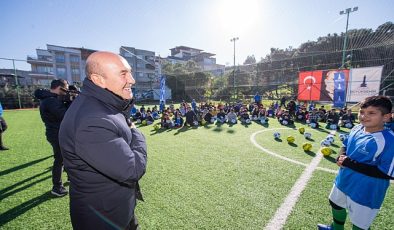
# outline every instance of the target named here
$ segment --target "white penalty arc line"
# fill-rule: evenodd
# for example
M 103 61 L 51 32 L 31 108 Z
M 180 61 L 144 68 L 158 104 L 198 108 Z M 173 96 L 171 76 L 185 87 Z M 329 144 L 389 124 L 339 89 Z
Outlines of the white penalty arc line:
M 306 168 L 300 177 L 292 187 L 290 192 L 284 201 L 276 212 L 274 216 L 266 226 L 265 229 L 269 230 L 273 230 L 282 229 L 287 219 L 305 187 L 312 176 L 314 170 L 318 168 L 317 166 L 320 162 L 323 157 L 321 153 L 314 157 L 310 164 L 307 164 L 297 161 L 291 159 L 280 155 L 266 149 L 260 146 L 255 140 L 255 136 L 260 133 L 271 130 L 278 130 L 276 129 L 268 129 L 253 133 L 250 138 L 251 142 L 257 147 L 267 153 L 274 156 L 287 161 L 300 165 L 305 166 Z M 322 170 L 330 172 L 334 171 L 336 174 L 336 171 L 322 168 L 320 169 Z M 278 128 L 281 129 L 290 129 L 288 128 Z
M 256 147 L 269 154 L 273 156 L 289 162 L 307 167 L 309 165 L 299 161 L 288 158 L 271 151 L 261 146 L 257 143 L 255 139 L 256 135 L 265 132 L 275 130 L 281 130 L 292 129 L 290 128 L 277 128 L 275 129 L 267 129 L 255 132 L 250 136 L 250 140 Z M 333 170 L 331 169 L 320 167 L 316 167 L 317 170 L 319 170 L 335 174 L 337 173 L 337 170 Z

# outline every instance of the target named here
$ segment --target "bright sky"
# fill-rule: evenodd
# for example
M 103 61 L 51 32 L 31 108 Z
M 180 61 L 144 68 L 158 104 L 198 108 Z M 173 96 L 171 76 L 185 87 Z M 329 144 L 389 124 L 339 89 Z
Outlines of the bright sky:
M 339 15 L 339 11 L 358 6 L 358 11 L 350 14 L 349 28 L 375 28 L 388 21 L 394 21 L 394 0 L 388 0 L 215 0 L 66 0 L 0 0 L 0 58 L 26 59 L 27 55 L 36 55 L 35 48 L 46 49 L 46 44 L 73 47 L 82 47 L 119 53 L 119 46 L 127 46 L 154 51 L 163 58 L 170 54 L 169 49 L 182 45 L 200 49 L 216 54 L 218 64 L 233 65 L 233 43 L 229 40 L 234 37 L 240 37 L 236 44 L 236 63 L 242 64 L 248 55 L 254 55 L 258 61 L 269 53 L 271 47 L 279 48 L 296 47 L 308 40 L 312 41 L 329 33 L 340 33 L 345 31 L 346 15 Z M 0 68 L 12 68 L 11 61 L 0 61 Z M 17 69 L 30 70 L 30 65 L 17 62 Z

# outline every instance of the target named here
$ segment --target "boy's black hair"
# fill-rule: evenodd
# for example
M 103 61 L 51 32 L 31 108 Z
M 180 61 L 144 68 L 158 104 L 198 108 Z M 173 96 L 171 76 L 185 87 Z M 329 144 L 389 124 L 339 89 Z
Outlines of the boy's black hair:
M 390 113 L 391 113 L 392 109 L 392 103 L 390 99 L 388 97 L 384 96 L 371 96 L 366 98 L 361 102 L 360 107 L 362 109 L 364 109 L 370 106 L 376 107 L 381 111 L 383 115 Z
M 60 86 L 61 88 L 65 88 L 66 84 L 65 81 L 64 81 L 60 79 L 56 79 L 52 81 L 50 87 L 51 89 L 55 89 Z

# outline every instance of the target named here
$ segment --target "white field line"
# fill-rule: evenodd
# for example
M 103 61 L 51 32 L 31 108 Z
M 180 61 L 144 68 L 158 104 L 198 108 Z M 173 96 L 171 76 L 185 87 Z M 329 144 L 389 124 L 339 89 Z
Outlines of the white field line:
M 292 210 L 299 198 L 302 192 L 305 188 L 308 182 L 312 176 L 313 172 L 317 167 L 323 157 L 323 154 L 318 154 L 311 162 L 306 168 L 300 177 L 296 182 L 280 207 L 276 212 L 274 216 L 266 226 L 264 229 L 269 230 L 275 230 L 282 229 L 286 221 Z
M 300 177 L 293 186 L 290 192 L 273 217 L 264 229 L 271 230 L 275 230 L 282 229 L 285 223 L 293 208 L 297 202 L 302 192 L 305 188 L 308 182 L 312 176 L 314 170 L 318 168 L 317 166 L 320 162 L 323 157 L 320 153 L 313 159 L 309 165 L 280 155 L 273 152 L 269 150 L 264 148 L 257 143 L 255 139 L 256 135 L 263 132 L 267 131 L 269 130 L 263 130 L 253 133 L 250 137 L 251 142 L 258 148 L 267 153 L 271 155 L 290 162 L 296 164 L 305 166 L 306 168 Z M 333 173 L 337 171 L 323 168 L 318 169 Z M 282 129 L 289 129 L 287 128 L 279 128 Z
M 278 130 L 291 129 L 289 128 L 277 128 L 275 129 L 267 129 L 255 132 L 250 136 L 250 140 L 256 147 L 269 154 L 273 156 L 289 162 L 307 167 L 308 164 L 303 163 L 299 161 L 288 158 L 273 152 L 261 146 L 257 143 L 255 139 L 256 135 L 261 133 L 264 132 L 274 130 Z M 337 173 L 337 170 L 334 170 L 321 167 L 318 167 L 315 169 L 319 170 L 335 174 Z

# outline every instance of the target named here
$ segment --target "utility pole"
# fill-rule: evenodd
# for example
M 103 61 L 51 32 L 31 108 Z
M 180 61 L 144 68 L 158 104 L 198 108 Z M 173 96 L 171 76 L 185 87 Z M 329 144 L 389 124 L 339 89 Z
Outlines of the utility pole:
M 345 34 L 343 49 L 342 60 L 342 64 L 341 68 L 344 68 L 345 66 L 345 58 L 346 54 L 347 38 L 348 25 L 349 19 L 349 14 L 358 10 L 358 8 L 357 6 L 353 8 L 354 9 L 348 8 L 345 10 L 340 11 L 340 15 L 347 14 L 347 18 Z
M 15 66 L 15 61 L 16 60 L 12 59 L 14 71 L 15 81 L 17 94 L 19 106 L 19 109 L 23 108 L 21 106 L 21 102 L 19 88 L 18 79 L 17 72 Z
M 234 67 L 233 72 L 233 86 L 234 100 L 236 100 L 237 95 L 235 87 L 235 73 L 236 69 L 235 64 L 235 42 L 240 39 L 237 37 L 235 37 L 230 40 L 230 41 L 234 43 L 234 60 L 233 69 Z

